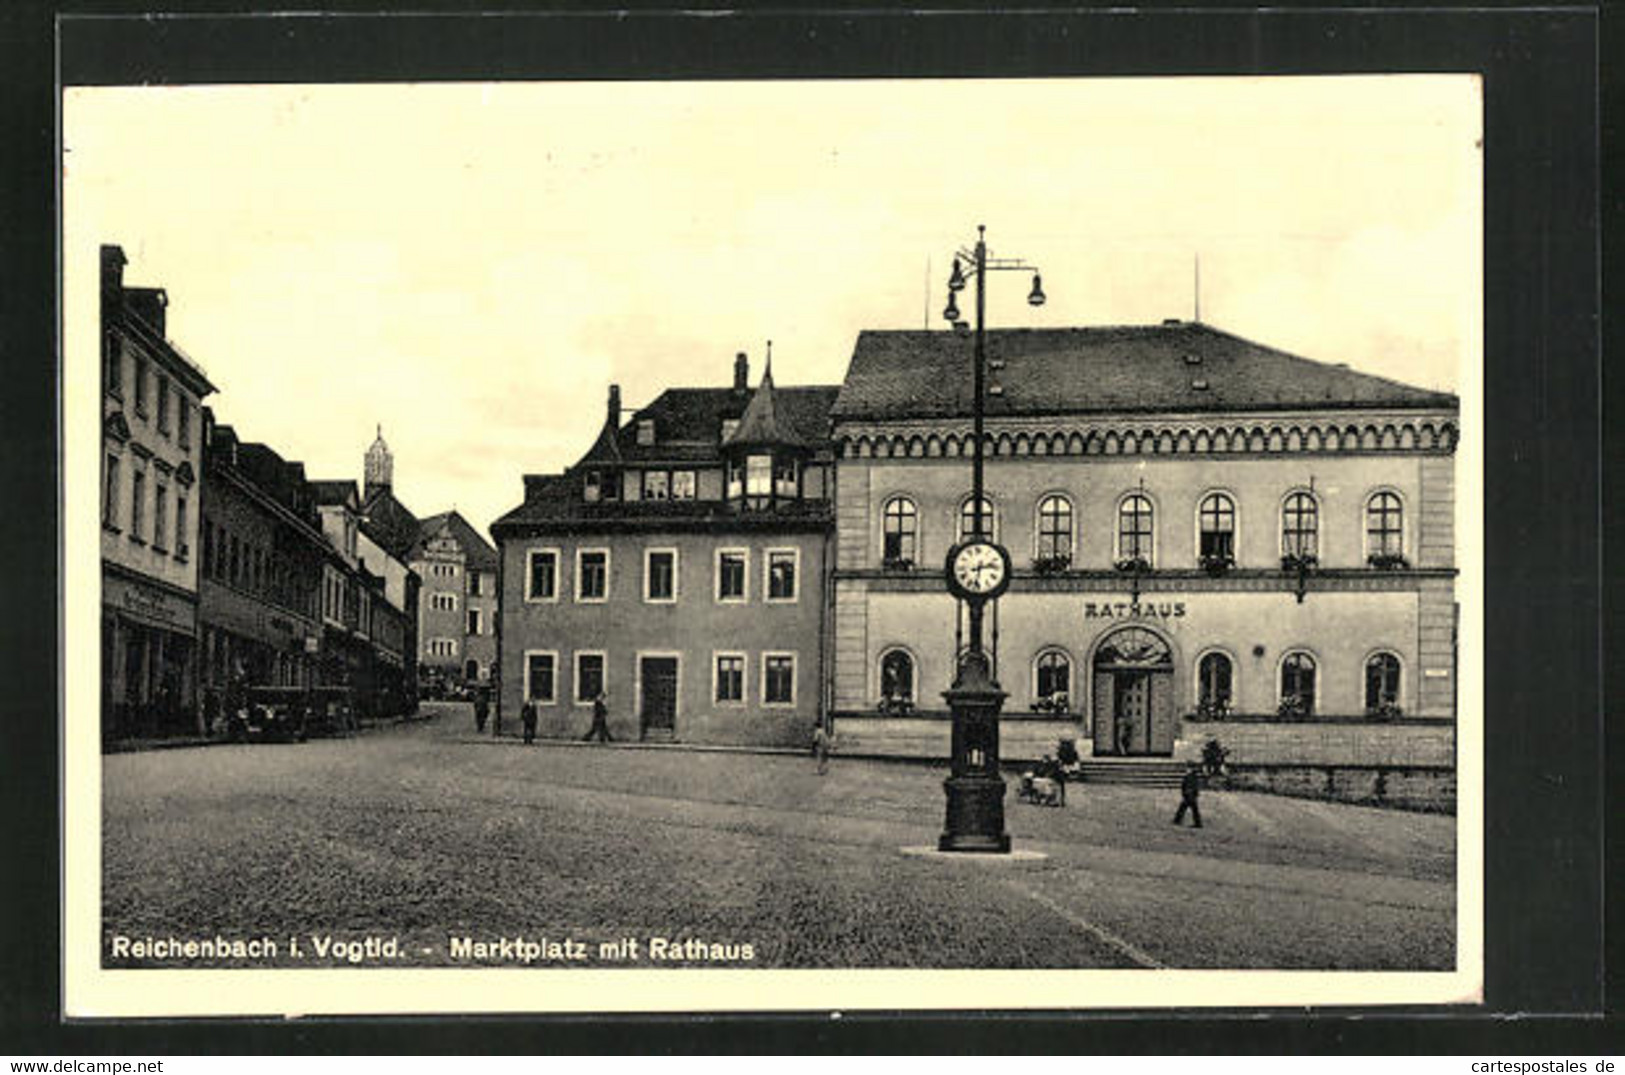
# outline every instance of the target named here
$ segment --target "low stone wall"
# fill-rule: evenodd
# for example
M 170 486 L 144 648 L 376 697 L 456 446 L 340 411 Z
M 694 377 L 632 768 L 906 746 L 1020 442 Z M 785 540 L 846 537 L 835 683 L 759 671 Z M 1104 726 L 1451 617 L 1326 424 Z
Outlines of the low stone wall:
M 1315 723 L 1287 722 L 1186 722 L 1181 731 L 1181 746 L 1194 745 L 1194 757 L 1209 738 L 1217 739 L 1229 752 L 1231 766 L 1279 765 L 1454 768 L 1454 725 L 1449 722 L 1337 722 Z
M 951 748 L 951 719 L 945 714 L 907 717 L 836 716 L 834 726 L 837 750 L 840 754 L 937 759 L 948 760 Z M 1001 720 L 1000 725 L 1000 757 L 1007 762 L 1028 763 L 1056 753 L 1058 741 L 1063 738 L 1077 738 L 1078 726 L 1073 720 L 1063 717 L 1056 719 L 1021 718 Z M 1080 749 L 1087 751 L 1089 741 L 1083 740 Z
M 1290 796 L 1423 811 L 1454 814 L 1456 805 L 1455 770 L 1447 767 L 1389 767 L 1385 766 L 1235 765 L 1228 768 L 1226 786 L 1235 789 L 1261 791 Z

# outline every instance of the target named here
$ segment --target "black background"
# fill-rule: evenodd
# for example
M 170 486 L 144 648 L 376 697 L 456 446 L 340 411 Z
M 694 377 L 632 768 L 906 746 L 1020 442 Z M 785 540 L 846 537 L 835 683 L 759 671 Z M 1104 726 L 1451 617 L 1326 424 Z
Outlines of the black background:
M 130 4 L 19 3 L 0 6 L 0 180 L 6 224 L 0 270 L 0 428 L 4 428 L 0 673 L 13 688 L 0 703 L 0 808 L 7 818 L 0 965 L 0 1052 L 62 1054 L 244 1052 L 937 1051 L 1531 1053 L 1618 1052 L 1621 1040 L 1605 987 L 1604 896 L 1604 771 L 1603 460 L 1618 445 L 1601 420 L 1610 383 L 1600 367 L 1600 207 L 1617 223 L 1621 183 L 1599 186 L 1600 136 L 1598 56 L 1625 55 L 1614 29 L 1593 9 L 1174 10 L 903 14 L 857 7 L 700 17 L 646 9 L 623 15 L 527 12 L 496 2 L 481 7 L 505 14 L 379 17 L 376 4 L 327 3 L 328 16 L 224 17 L 224 4 L 168 3 L 169 18 L 140 19 Z M 1482 1009 L 1245 1012 L 781 1016 L 705 1018 L 331 1020 L 61 1023 L 58 872 L 56 412 L 57 228 L 54 179 L 58 61 L 62 84 L 648 78 L 965 77 L 1422 72 L 1482 72 L 1485 82 L 1487 738 L 1486 855 L 1486 1003 Z M 943 157 L 974 149 L 973 131 Z

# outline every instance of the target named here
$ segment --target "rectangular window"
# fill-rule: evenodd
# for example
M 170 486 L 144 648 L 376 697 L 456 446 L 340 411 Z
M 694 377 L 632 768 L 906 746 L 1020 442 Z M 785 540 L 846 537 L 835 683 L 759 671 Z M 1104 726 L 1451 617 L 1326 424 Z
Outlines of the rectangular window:
M 189 447 L 190 443 L 191 408 L 190 400 L 183 394 L 177 393 L 177 430 L 178 442 L 181 447 Z
M 154 549 L 165 550 L 167 540 L 168 492 L 167 486 L 161 482 L 156 482 L 154 488 L 153 536 L 152 543 Z
M 140 469 L 135 469 L 132 474 L 132 484 L 130 526 L 130 537 L 135 540 L 143 540 L 145 501 L 145 473 Z
M 696 498 L 697 492 L 696 472 L 692 470 L 680 470 L 672 472 L 671 480 L 671 500 L 692 500 Z
M 178 559 L 185 560 L 189 554 L 189 544 L 187 540 L 188 505 L 187 498 L 183 495 L 177 495 L 176 499 L 175 554 Z
M 147 404 L 146 387 L 148 367 L 147 358 L 138 356 L 135 362 L 135 409 L 138 415 L 145 417 L 147 413 Z
M 581 601 L 605 601 L 608 596 L 609 574 L 609 552 L 605 550 L 578 550 L 577 557 L 576 600 Z
M 111 395 L 122 397 L 122 338 L 114 331 L 110 329 L 104 335 L 104 354 L 106 391 Z
M 650 550 L 646 551 L 644 600 L 651 602 L 672 602 L 676 600 L 677 590 L 677 551 L 673 549 Z
M 771 493 L 772 457 L 768 455 L 752 455 L 747 458 L 746 471 L 746 496 L 751 497 L 766 497 Z
M 793 654 L 783 653 L 769 653 L 763 655 L 762 686 L 763 705 L 795 705 L 795 658 Z
M 161 374 L 157 378 L 157 389 L 156 408 L 157 428 L 160 434 L 167 436 L 170 432 L 169 417 L 169 381 L 167 377 Z
M 557 599 L 558 551 L 553 549 L 529 550 L 527 561 L 526 599 L 530 601 L 552 601 Z
M 774 464 L 774 491 L 776 496 L 780 498 L 795 498 L 798 494 L 798 476 L 796 462 L 792 459 L 781 459 Z
M 716 600 L 726 602 L 742 602 L 747 600 L 748 554 L 747 550 L 733 549 L 731 550 L 719 550 L 717 558 Z
M 665 500 L 670 498 L 670 477 L 669 472 L 661 470 L 648 470 L 643 473 L 642 490 L 643 499 L 650 500 Z
M 794 602 L 797 598 L 797 583 L 799 551 L 794 549 L 767 550 L 767 600 L 774 601 Z
M 482 596 L 482 582 L 483 576 L 481 572 L 471 570 L 468 574 L 468 580 L 467 587 L 469 595 L 474 596 Z
M 601 652 L 578 651 L 575 657 L 575 700 L 577 704 L 590 704 L 604 691 L 605 679 L 605 655 Z
M 544 704 L 552 704 L 556 699 L 556 654 L 552 652 L 540 652 L 530 651 L 526 653 L 525 674 L 525 697 L 532 701 Z
M 481 634 L 481 610 L 475 609 L 470 609 L 467 613 L 467 634 L 473 636 L 477 636 Z
M 583 499 L 588 502 L 596 502 L 600 500 L 602 495 L 602 485 L 600 472 L 594 470 L 589 470 L 584 474 L 583 491 Z
M 714 701 L 719 704 L 744 704 L 745 665 L 745 655 L 741 653 L 719 653 L 715 655 L 714 672 Z
M 108 454 L 106 461 L 103 513 L 103 524 L 112 529 L 118 529 L 118 496 L 120 489 L 119 473 L 120 461 L 118 455 Z

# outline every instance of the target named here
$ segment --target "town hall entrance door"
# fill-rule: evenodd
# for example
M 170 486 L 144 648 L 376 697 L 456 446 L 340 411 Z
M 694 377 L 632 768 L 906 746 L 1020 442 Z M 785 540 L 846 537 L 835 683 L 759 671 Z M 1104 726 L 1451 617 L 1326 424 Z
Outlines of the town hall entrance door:
M 1094 755 L 1171 755 L 1176 734 L 1174 713 L 1173 664 L 1170 649 L 1160 637 L 1142 628 L 1130 627 L 1115 632 L 1102 642 L 1094 658 L 1093 747 Z
M 640 715 L 642 732 L 646 736 L 652 733 L 669 737 L 674 728 L 676 701 L 678 663 L 676 657 L 641 657 L 640 662 L 640 678 L 641 686 Z

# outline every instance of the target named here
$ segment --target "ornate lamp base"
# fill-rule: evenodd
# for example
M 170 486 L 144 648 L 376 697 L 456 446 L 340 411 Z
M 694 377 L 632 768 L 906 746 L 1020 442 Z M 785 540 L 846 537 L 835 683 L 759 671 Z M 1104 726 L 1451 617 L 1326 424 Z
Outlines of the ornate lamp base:
M 985 655 L 973 650 L 962 660 L 954 687 L 943 693 L 953 717 L 951 774 L 944 782 L 946 801 L 945 829 L 937 844 L 941 852 L 1009 853 L 1012 841 L 1005 831 L 1003 805 L 1006 789 L 999 767 L 999 714 L 1006 695 L 991 678 Z

